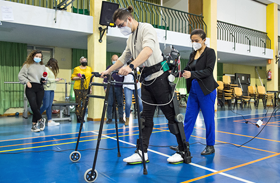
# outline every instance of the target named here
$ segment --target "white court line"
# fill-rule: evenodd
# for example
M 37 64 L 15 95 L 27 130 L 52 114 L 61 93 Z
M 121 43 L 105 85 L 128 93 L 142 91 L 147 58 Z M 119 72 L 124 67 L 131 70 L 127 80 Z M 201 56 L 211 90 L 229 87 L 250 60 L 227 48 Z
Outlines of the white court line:
M 243 179 L 226 173 L 219 173 L 215 175 L 218 175 L 219 174 L 236 180 L 247 183 L 254 183 L 254 182 Z M 212 172 L 216 172 L 218 171 L 210 168 L 209 168 L 193 163 L 189 163 L 189 165 L 191 165 L 208 171 Z M 168 155 L 157 151 L 151 150 L 153 149 L 148 149 L 148 151 L 167 157 L 172 157 Z M 121 140 L 118 141 L 129 145 L 137 147 L 136 146 L 136 144 L 135 144 Z M 102 135 L 102 136 L 116 141 L 117 139 L 106 135 Z M 99 133 L 92 131 L 92 133 L 97 134 Z
M 257 114 L 253 114 L 241 115 L 243 116 L 239 115 L 234 116 L 220 117 L 215 117 L 215 119 L 219 119 L 230 118 L 236 117 L 240 117 L 244 116 L 242 117 L 247 116 L 260 115 L 267 114 L 265 113 L 259 113 Z M 271 115 L 271 113 L 270 113 L 268 111 L 267 116 L 269 116 L 269 113 Z

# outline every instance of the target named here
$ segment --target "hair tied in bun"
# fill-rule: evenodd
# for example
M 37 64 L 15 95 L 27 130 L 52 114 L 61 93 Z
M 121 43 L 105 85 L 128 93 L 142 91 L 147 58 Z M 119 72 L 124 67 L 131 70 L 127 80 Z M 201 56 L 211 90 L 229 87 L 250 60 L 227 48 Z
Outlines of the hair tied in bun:
M 131 14 L 133 11 L 133 7 L 132 6 L 128 6 L 127 9 Z

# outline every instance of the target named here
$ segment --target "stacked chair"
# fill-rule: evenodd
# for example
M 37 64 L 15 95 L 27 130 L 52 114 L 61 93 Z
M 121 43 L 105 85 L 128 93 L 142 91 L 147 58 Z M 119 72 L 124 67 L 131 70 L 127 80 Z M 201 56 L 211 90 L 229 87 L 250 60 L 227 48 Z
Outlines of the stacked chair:
M 218 99 L 219 103 L 222 108 L 225 106 L 225 102 L 227 101 L 228 105 L 228 107 L 231 107 L 232 93 L 230 91 L 232 90 L 224 90 L 224 83 L 221 81 L 217 81 L 218 85 L 219 85 L 217 89 L 218 95 Z
M 248 93 L 250 97 L 250 99 L 254 99 L 254 106 L 257 107 L 258 102 L 257 97 L 258 99 L 258 94 L 255 86 L 248 86 Z
M 261 99 L 263 103 L 264 108 L 266 108 L 267 102 L 270 98 L 273 105 L 273 102 L 274 94 L 267 94 L 264 86 L 258 86 L 257 88 L 258 92 L 257 101 L 257 105 L 256 105 L 258 108 L 259 100 Z
M 221 106 L 223 107 L 225 104 L 226 101 L 228 103 L 228 107 L 231 108 L 231 101 L 233 97 L 233 88 L 236 86 L 233 84 L 231 84 L 231 81 L 230 76 L 223 75 L 223 79 L 222 83 L 220 80 L 218 83 L 219 84 L 218 91 L 218 100 L 219 98 L 222 104 Z
M 246 105 L 244 104 L 248 104 L 249 108 L 250 106 L 250 96 L 243 96 L 242 91 L 243 90 L 239 87 L 235 87 L 234 90 L 234 100 L 235 98 L 234 108 L 235 106 L 237 107 L 238 100 L 240 101 L 240 105 L 243 110 L 243 104 Z

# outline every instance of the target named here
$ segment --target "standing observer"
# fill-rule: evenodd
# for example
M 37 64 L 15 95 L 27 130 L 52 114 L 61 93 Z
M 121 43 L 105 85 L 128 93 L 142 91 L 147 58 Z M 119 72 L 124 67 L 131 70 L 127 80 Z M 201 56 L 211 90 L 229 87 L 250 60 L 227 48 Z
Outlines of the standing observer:
M 59 70 L 58 63 L 56 59 L 52 58 L 50 58 L 46 65 L 46 71 L 48 76 L 48 80 L 46 85 L 44 85 L 44 92 L 43 105 L 40 110 L 41 115 L 46 109 L 46 112 L 48 120 L 48 126 L 56 126 L 61 124 L 52 120 L 52 107 L 54 96 L 54 91 L 56 88 L 56 82 L 57 82 L 63 79 L 59 78 L 57 78 L 57 77 Z
M 108 124 L 112 122 L 112 118 L 113 108 L 114 98 L 114 93 L 117 101 L 118 107 L 119 122 L 121 123 L 125 123 L 124 119 L 123 118 L 123 91 L 122 84 L 117 83 L 114 87 L 114 92 L 113 94 L 113 89 L 111 86 L 110 89 L 108 99 L 107 115 L 107 119 L 108 119 L 106 123 Z M 124 78 L 123 76 L 119 76 L 117 73 L 113 73 L 112 76 L 115 81 L 119 82 L 123 82 Z M 118 61 L 118 57 L 117 55 L 113 55 L 111 58 L 112 64 L 116 63 L 117 59 Z M 103 83 L 107 83 L 108 79 L 106 78 L 105 77 Z M 107 87 L 106 89 L 106 85 L 104 88 L 106 94 Z M 113 65 L 111 65 L 106 68 L 108 69 Z
M 129 119 L 131 107 L 132 101 L 132 96 L 134 93 L 134 97 L 138 97 L 139 105 L 139 112 L 142 112 L 143 110 L 143 106 L 141 98 L 141 93 L 140 82 L 137 81 L 137 86 L 138 96 L 136 96 L 135 91 L 135 86 L 133 85 L 128 84 L 124 84 L 123 86 L 125 97 L 125 113 L 126 119 L 125 124 L 126 126 L 129 125 Z M 133 75 L 129 74 L 125 76 L 124 77 L 124 83 L 130 83 L 134 82 L 134 80 Z M 134 110 L 136 110 L 135 108 Z
M 215 51 L 205 45 L 206 35 L 204 31 L 200 29 L 192 30 L 190 37 L 194 51 L 190 54 L 189 61 L 183 72 L 183 76 L 186 80 L 187 84 L 187 90 L 189 94 L 184 122 L 184 129 L 186 137 L 186 141 L 188 142 L 194 128 L 195 123 L 199 112 L 201 110 L 203 115 L 206 131 L 206 140 L 207 144 L 206 148 L 202 151 L 201 155 L 207 155 L 211 154 L 215 152 L 214 146 L 215 142 L 215 122 L 214 118 L 215 114 L 215 108 L 214 110 L 216 95 L 216 89 L 218 85 L 213 76 L 213 72 L 216 60 Z M 177 148 L 170 147 L 175 150 Z
M 83 116 L 83 110 L 85 110 L 84 105 L 87 95 L 87 90 L 89 86 L 90 79 L 92 71 L 92 68 L 88 66 L 87 65 L 87 59 L 83 57 L 80 58 L 80 63 L 81 65 L 74 68 L 73 74 L 71 76 L 71 80 L 73 80 L 75 81 L 73 89 L 74 89 L 76 102 L 78 104 L 76 107 L 75 111 L 77 118 L 77 122 L 81 122 L 81 120 L 84 120 L 82 114 Z
M 102 77 L 108 74 L 124 65 L 126 61 L 131 60 L 133 61 L 127 66 L 120 69 L 119 74 L 125 76 L 132 72 L 132 70 L 139 66 L 144 68 L 140 76 L 145 76 L 143 81 L 141 90 L 142 94 L 143 110 L 141 117 L 145 120 L 142 131 L 143 137 L 144 158 L 148 163 L 148 155 L 147 151 L 149 144 L 150 137 L 152 133 L 154 124 L 153 121 L 153 117 L 156 105 L 161 104 L 161 109 L 168 120 L 169 129 L 176 128 L 177 126 L 175 119 L 175 113 L 173 108 L 167 103 L 170 101 L 169 96 L 171 93 L 168 78 L 169 73 L 162 70 L 161 63 L 163 58 L 159 43 L 157 39 L 157 35 L 156 31 L 151 24 L 138 22 L 132 17 L 133 7 L 129 6 L 128 8 L 121 8 L 115 11 L 113 16 L 113 20 L 123 35 L 128 36 L 129 34 L 126 47 L 122 55 L 116 63 L 107 70 L 102 72 Z M 142 152 L 140 149 L 140 142 L 138 138 L 135 153 L 127 158 L 122 161 L 132 164 L 142 163 Z M 183 158 L 180 154 L 176 153 L 174 155 L 167 159 L 168 162 L 175 163 L 183 162 Z M 180 151 L 183 151 L 184 145 L 179 133 L 174 136 L 176 136 Z
M 28 100 L 31 107 L 32 113 L 33 111 L 32 126 L 31 131 L 35 132 L 39 132 L 44 130 L 45 126 L 45 120 L 42 116 L 40 112 L 40 109 L 44 95 L 44 89 L 43 84 L 42 77 L 44 73 L 46 70 L 45 66 L 43 64 L 43 55 L 41 51 L 37 50 L 33 50 L 28 56 L 26 61 L 24 62 L 23 66 L 18 75 L 19 82 L 25 85 L 26 83 L 26 96 Z

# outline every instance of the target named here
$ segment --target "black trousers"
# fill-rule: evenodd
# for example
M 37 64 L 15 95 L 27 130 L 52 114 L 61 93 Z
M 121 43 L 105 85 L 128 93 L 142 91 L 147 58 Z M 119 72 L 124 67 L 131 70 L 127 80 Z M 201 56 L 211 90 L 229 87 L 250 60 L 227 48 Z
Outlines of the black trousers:
M 26 96 L 29 102 L 31 109 L 33 113 L 33 115 L 32 122 L 36 122 L 42 118 L 42 116 L 40 112 L 40 108 L 43 100 L 44 94 L 44 88 L 42 84 L 36 83 L 30 83 L 32 84 L 32 88 L 28 88 L 26 85 Z
M 169 74 L 170 73 L 166 72 L 165 73 L 158 77 L 154 83 L 150 84 L 154 81 L 146 81 L 142 84 L 141 88 L 141 92 L 143 101 L 143 109 L 142 116 L 145 120 L 144 125 L 144 127 L 142 131 L 143 137 L 143 149 L 146 153 L 149 145 L 149 140 L 152 133 L 153 127 L 154 126 L 153 119 L 154 114 L 156 107 L 156 106 L 151 105 L 144 103 L 146 102 L 156 104 L 161 104 L 168 103 L 171 99 L 171 90 L 168 79 L 167 78 Z M 164 114 L 168 121 L 168 124 L 172 124 L 176 123 L 175 118 L 175 113 L 174 108 L 170 106 L 170 104 L 167 105 L 161 106 L 160 107 L 160 108 Z M 183 150 L 183 142 L 182 142 L 180 134 L 176 135 L 176 136 L 180 151 L 181 150 Z M 138 147 L 140 147 L 139 140 L 137 143 Z M 145 85 L 150 85 L 148 86 L 143 86 Z

